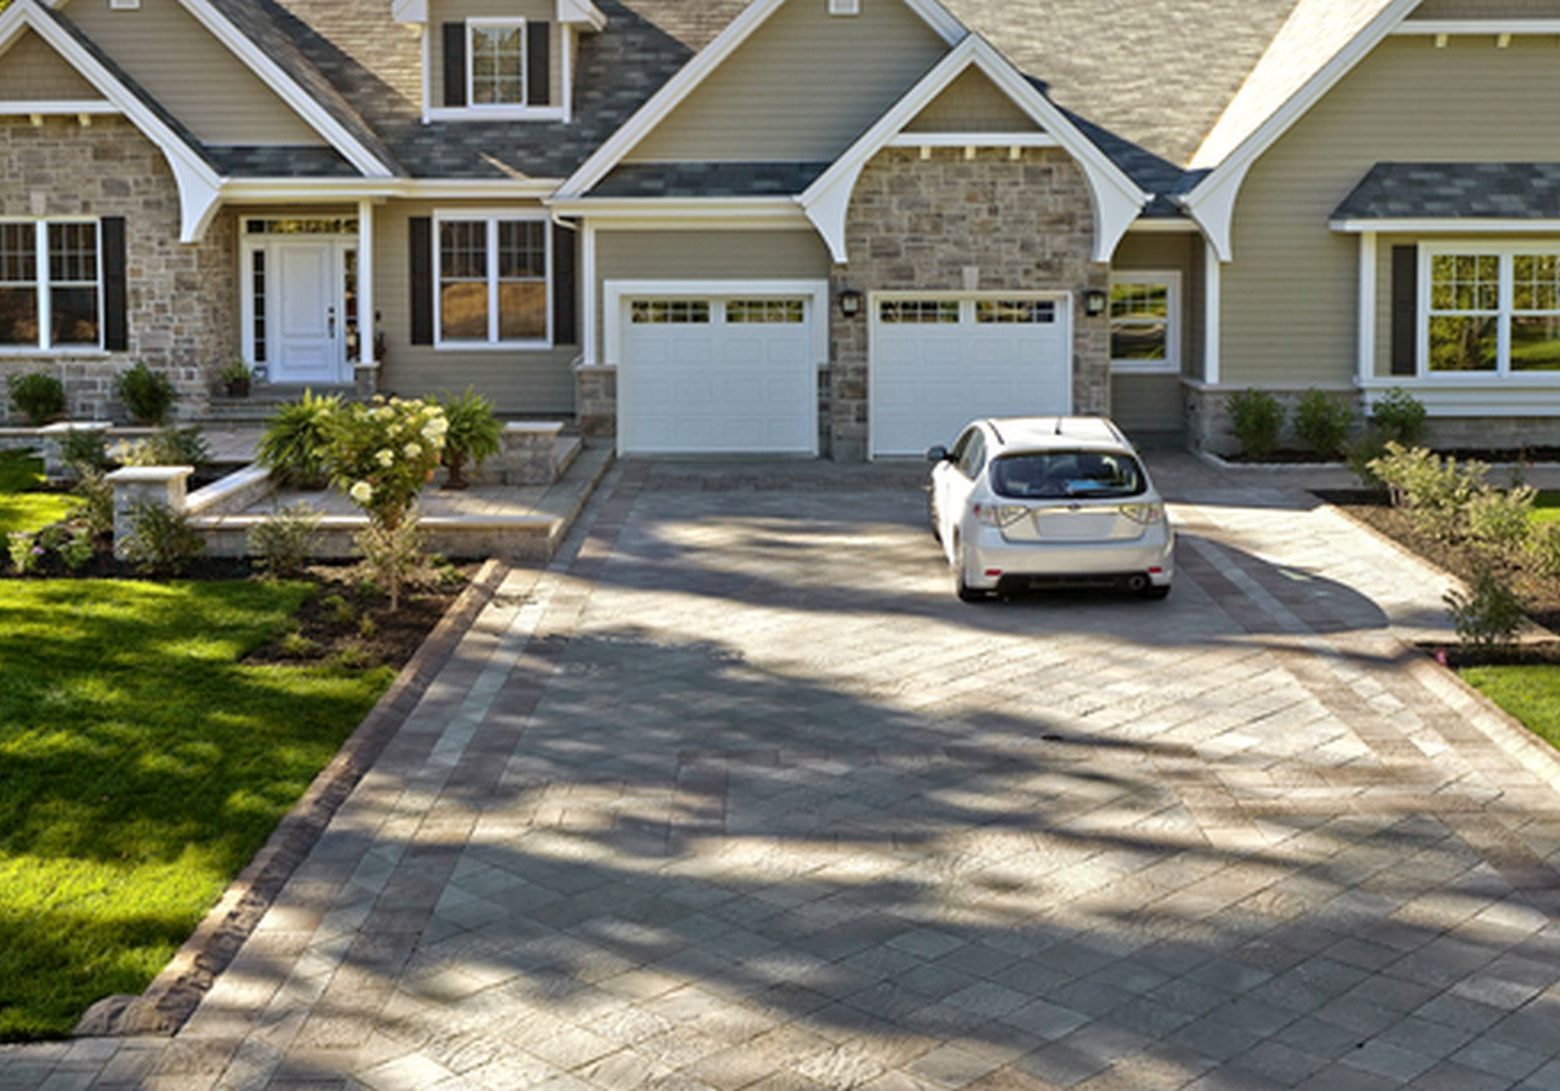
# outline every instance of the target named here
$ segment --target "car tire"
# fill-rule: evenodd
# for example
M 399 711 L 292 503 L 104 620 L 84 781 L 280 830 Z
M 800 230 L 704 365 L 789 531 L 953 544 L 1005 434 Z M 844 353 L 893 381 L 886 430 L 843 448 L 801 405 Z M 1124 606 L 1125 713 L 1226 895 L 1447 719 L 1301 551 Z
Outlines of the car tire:
M 1139 593 L 1141 598 L 1152 601 L 1161 601 L 1167 598 L 1171 592 L 1171 585 L 1153 585 L 1151 584 Z
M 970 587 L 966 581 L 966 563 L 962 544 L 955 539 L 955 590 L 960 601 L 967 603 L 981 603 L 989 601 L 990 597 L 989 593 L 983 590 Z

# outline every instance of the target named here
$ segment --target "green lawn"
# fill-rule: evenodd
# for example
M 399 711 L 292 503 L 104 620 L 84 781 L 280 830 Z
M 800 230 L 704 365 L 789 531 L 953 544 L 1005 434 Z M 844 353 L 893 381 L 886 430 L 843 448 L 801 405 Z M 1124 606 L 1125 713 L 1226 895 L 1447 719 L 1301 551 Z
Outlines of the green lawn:
M 166 584 L 56 580 L 0 582 L 0 1041 L 65 1034 L 86 1007 L 104 995 L 142 991 L 392 680 L 388 667 L 357 675 L 333 669 L 242 665 L 242 655 L 283 632 L 310 592 L 308 585 L 228 582 Z
M 1560 748 L 1560 667 L 1552 665 L 1467 668 L 1461 673 L 1466 680 L 1535 733 Z
M 1540 491 L 1532 517 L 1534 523 L 1539 524 L 1560 521 L 1560 491 Z
M 57 494 L 28 492 L 43 483 L 42 462 L 23 452 L 0 451 L 0 546 L 5 535 L 15 532 L 34 531 L 64 518 L 75 504 L 71 498 Z

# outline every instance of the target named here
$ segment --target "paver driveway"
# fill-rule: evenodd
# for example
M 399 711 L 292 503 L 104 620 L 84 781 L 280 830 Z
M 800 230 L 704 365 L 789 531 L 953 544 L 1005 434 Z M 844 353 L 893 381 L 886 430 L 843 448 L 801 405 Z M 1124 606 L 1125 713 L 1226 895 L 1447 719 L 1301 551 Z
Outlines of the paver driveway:
M 1549 784 L 1559 770 L 1396 641 L 1437 623 L 1438 579 L 1335 515 L 1278 490 L 1233 489 L 1172 458 L 1163 472 L 1185 525 L 1177 594 L 1165 605 L 1086 595 L 971 608 L 957 603 L 922 523 L 922 499 L 892 473 L 801 467 L 724 473 L 631 464 L 611 478 L 581 547 L 543 574 L 518 572 L 189 1024 L 174 1042 L 87 1043 L 10 1054 L 9 1078 L 175 1087 L 358 1086 L 377 1088 L 1137 1088 L 1560 1088 L 1560 796 Z

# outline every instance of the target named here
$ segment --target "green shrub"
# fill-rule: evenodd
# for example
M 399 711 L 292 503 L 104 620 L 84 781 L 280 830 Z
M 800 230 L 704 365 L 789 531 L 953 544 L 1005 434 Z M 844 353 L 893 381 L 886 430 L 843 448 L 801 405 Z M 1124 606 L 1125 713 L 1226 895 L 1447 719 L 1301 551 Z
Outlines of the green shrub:
M 64 386 L 57 377 L 41 372 L 10 376 L 7 383 L 11 405 L 34 426 L 42 426 L 64 417 L 68 408 Z
M 89 473 L 103 473 L 111 467 L 112 461 L 108 455 L 106 439 L 101 432 L 90 430 L 77 430 L 69 432 L 62 445 L 62 462 L 79 478 Z
M 160 504 L 143 503 L 132 509 L 130 515 L 131 533 L 123 544 L 126 557 L 135 568 L 144 575 L 169 577 L 182 575 L 204 552 L 205 544 L 202 536 L 193 526 L 188 515 Z
M 35 534 L 27 532 L 13 532 L 7 536 L 7 553 L 11 566 L 16 573 L 24 575 L 36 572 L 46 555 L 46 550 L 37 542 Z
M 1452 458 L 1443 459 L 1424 448 L 1406 448 L 1395 441 L 1388 440 L 1384 455 L 1370 463 L 1370 469 L 1390 490 L 1394 506 L 1404 509 L 1416 528 L 1434 538 L 1450 541 L 1466 535 L 1469 503 L 1489 488 L 1485 480 L 1489 467 L 1476 461 L 1459 464 Z
M 337 395 L 319 396 L 306 391 L 301 399 L 280 406 L 268 423 L 258 449 L 259 462 L 271 470 L 279 483 L 300 488 L 318 489 L 324 487 L 328 477 L 324 456 L 329 440 L 329 421 L 343 403 Z
M 248 539 L 250 552 L 255 557 L 257 566 L 267 577 L 279 579 L 292 578 L 303 574 L 312 558 L 321 515 L 303 503 L 277 510 L 251 530 Z
M 102 472 L 97 470 L 88 470 L 81 473 L 71 492 L 82 501 L 72 517 L 80 522 L 87 534 L 94 538 L 104 537 L 112 533 L 114 525 L 113 489 Z
M 192 466 L 198 470 L 210 464 L 211 458 L 209 448 L 199 427 L 193 426 L 187 428 L 165 427 L 150 437 L 132 442 L 122 443 L 115 448 L 114 457 L 121 465 L 138 467 L 155 466 Z
M 1560 523 L 1549 523 L 1532 529 L 1526 547 L 1529 560 L 1539 574 L 1547 578 L 1560 577 Z
M 230 397 L 245 397 L 251 392 L 252 374 L 247 364 L 242 359 L 234 359 L 224 366 L 219 374 L 219 380 L 226 395 Z
M 167 420 L 178 397 L 172 382 L 166 375 L 152 370 L 143 363 L 138 364 L 122 373 L 116 379 L 116 392 L 135 423 L 161 425 Z
M 1471 540 L 1502 558 L 1515 560 L 1532 535 L 1531 518 L 1538 492 L 1530 486 L 1520 485 L 1506 491 L 1487 486 L 1475 494 L 1468 502 L 1466 510 L 1468 532 Z
M 1390 390 L 1378 400 L 1372 413 L 1372 422 L 1380 431 L 1386 440 L 1396 442 L 1406 447 L 1416 446 L 1422 442 L 1426 431 L 1427 411 L 1424 405 L 1407 392 L 1399 388 Z
M 1310 449 L 1330 459 L 1344 452 L 1349 432 L 1353 422 L 1353 413 L 1348 403 L 1312 388 L 1299 400 L 1295 417 L 1295 429 L 1303 443 Z
M 463 394 L 453 399 L 446 394 L 439 400 L 449 425 L 443 453 L 443 463 L 448 470 L 448 488 L 465 488 L 464 469 L 468 461 L 478 466 L 501 450 L 503 427 L 495 414 L 493 402 L 470 387 Z
M 1484 648 L 1499 647 L 1511 644 L 1525 617 L 1515 592 L 1488 568 L 1479 573 L 1467 591 L 1448 591 L 1444 597 L 1448 615 L 1463 645 Z
M 1285 414 L 1280 402 L 1269 393 L 1248 388 L 1233 395 L 1227 404 L 1234 432 L 1245 454 L 1254 457 L 1265 456 L 1277 448 L 1283 427 Z
M 57 547 L 57 552 L 67 570 L 77 573 L 91 563 L 97 552 L 97 542 L 90 529 L 84 526 L 73 526 L 69 537 Z
M 1347 444 L 1344 457 L 1349 467 L 1363 487 L 1370 489 L 1380 488 L 1384 484 L 1373 468 L 1373 464 L 1386 454 L 1386 441 L 1379 431 L 1373 425 L 1368 427 L 1363 435 L 1351 443 Z

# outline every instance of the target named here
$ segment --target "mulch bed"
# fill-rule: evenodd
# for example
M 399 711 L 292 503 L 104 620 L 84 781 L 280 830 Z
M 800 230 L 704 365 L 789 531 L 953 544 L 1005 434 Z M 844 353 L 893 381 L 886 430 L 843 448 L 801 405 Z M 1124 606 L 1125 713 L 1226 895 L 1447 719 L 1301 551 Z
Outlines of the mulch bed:
M 1491 449 L 1475 448 L 1435 449 L 1438 455 L 1462 461 L 1474 460 L 1487 463 L 1543 463 L 1560 462 L 1560 447 L 1532 447 L 1519 449 Z M 1226 462 L 1238 465 L 1263 465 L 1328 464 L 1345 466 L 1344 460 L 1319 454 L 1315 451 L 1288 449 L 1281 449 L 1259 457 L 1242 453 L 1219 456 Z
M 1429 646 L 1424 649 L 1445 665 L 1455 669 L 1489 666 L 1560 666 L 1560 641 L 1546 641 L 1501 649 L 1480 649 L 1464 648 L 1456 645 L 1442 646 Z
M 1418 532 L 1405 513 L 1392 507 L 1385 492 L 1373 490 L 1317 490 L 1315 495 L 1395 541 L 1431 563 L 1470 583 L 1478 573 L 1481 555 L 1470 546 L 1444 542 Z M 1505 563 L 1496 565 L 1497 574 L 1507 580 L 1524 605 L 1525 611 L 1534 622 L 1548 629 L 1560 631 L 1560 580 L 1544 578 L 1520 565 Z M 1447 663 L 1454 666 L 1560 663 L 1560 642 L 1542 642 L 1504 651 L 1473 651 L 1450 646 L 1446 650 Z

